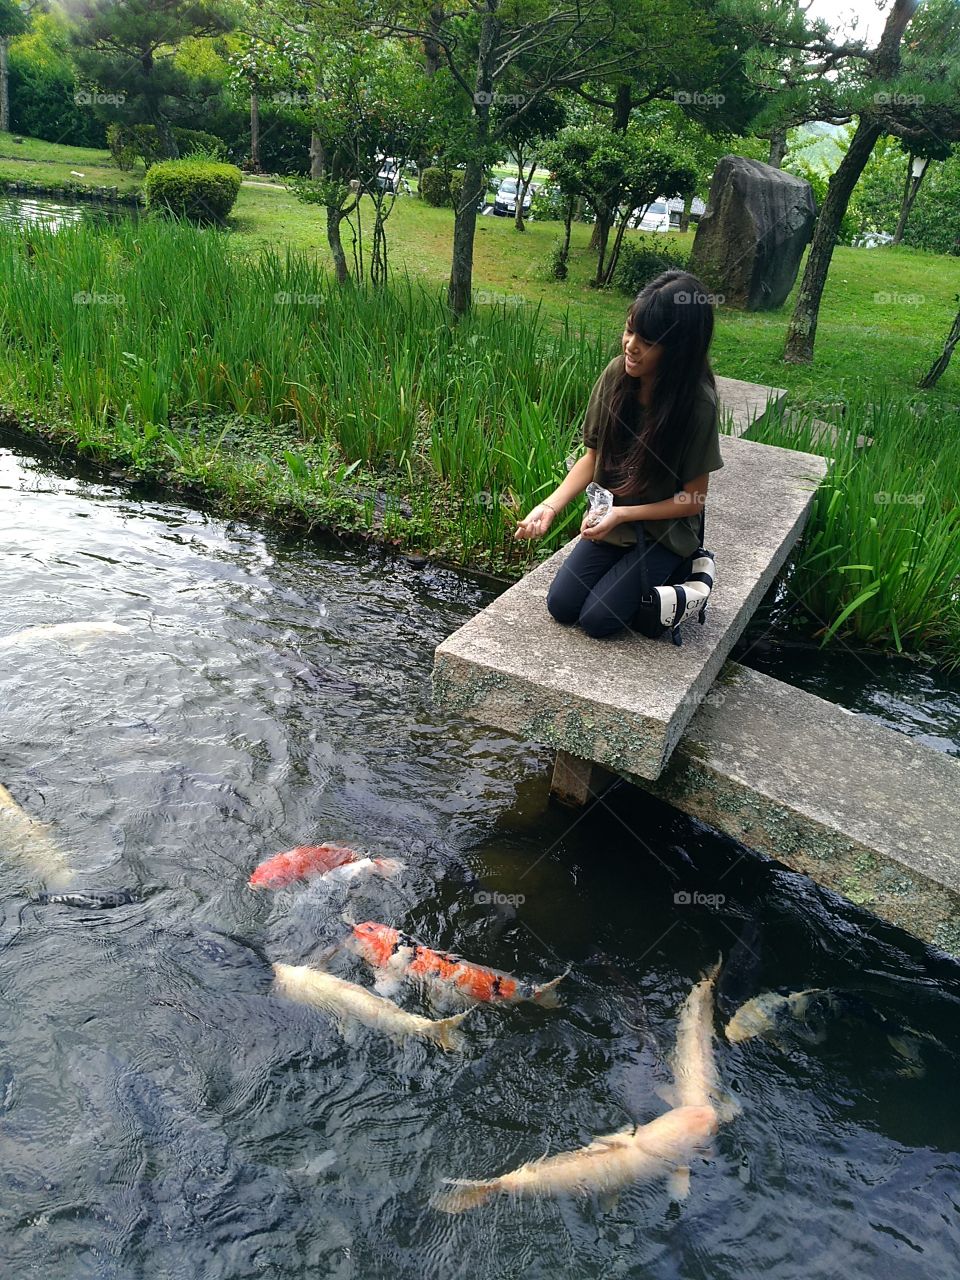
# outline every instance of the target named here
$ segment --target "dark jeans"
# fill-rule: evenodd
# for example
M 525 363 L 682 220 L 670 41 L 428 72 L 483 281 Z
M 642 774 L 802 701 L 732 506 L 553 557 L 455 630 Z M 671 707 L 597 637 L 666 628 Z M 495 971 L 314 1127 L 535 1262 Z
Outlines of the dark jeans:
M 565 624 L 577 623 L 591 637 L 600 638 L 631 627 L 638 609 L 642 592 L 640 567 L 643 556 L 648 584 L 652 587 L 665 584 L 685 562 L 684 558 L 648 537 L 642 551 L 640 543 L 625 547 L 581 538 L 558 571 L 548 591 L 547 608 L 554 619 Z

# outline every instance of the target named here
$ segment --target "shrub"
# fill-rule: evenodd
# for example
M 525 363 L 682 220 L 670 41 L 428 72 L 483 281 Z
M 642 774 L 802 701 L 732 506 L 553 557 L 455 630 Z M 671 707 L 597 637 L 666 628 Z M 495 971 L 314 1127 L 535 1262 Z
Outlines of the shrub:
M 177 216 L 199 221 L 224 221 L 231 210 L 239 192 L 242 176 L 239 169 L 229 164 L 187 158 L 158 162 L 148 170 L 143 189 L 150 210 L 166 210 Z
M 450 204 L 450 187 L 451 175 L 436 167 L 427 167 L 420 173 L 419 190 L 421 198 L 437 208 Z
M 147 167 L 163 158 L 164 150 L 158 131 L 153 124 L 120 125 L 115 123 L 107 127 L 107 143 L 114 161 L 121 170 L 129 170 L 139 158 Z
M 454 209 L 458 207 L 462 200 L 465 174 L 462 170 L 455 170 L 449 174 L 449 202 Z
M 687 264 L 687 255 L 669 243 L 664 236 L 641 235 L 634 239 L 625 239 L 621 247 L 619 262 L 614 275 L 614 284 L 622 291 L 635 297 L 649 281 L 665 270 L 676 267 L 685 268 Z
M 102 147 L 104 143 L 104 129 L 102 121 L 91 111 L 77 102 L 78 87 L 69 71 L 56 65 L 47 67 L 15 47 L 9 54 L 9 92 L 11 132 L 45 140 L 79 146 Z
M 227 147 L 223 140 L 214 134 L 205 131 L 176 127 L 172 127 L 172 133 L 182 157 L 187 157 L 199 151 L 222 160 L 227 158 Z
M 539 221 L 564 221 L 566 212 L 564 197 L 558 186 L 545 185 L 535 192 L 532 199 L 530 212 L 532 217 Z
M 568 275 L 568 267 L 567 258 L 564 249 L 564 239 L 561 235 L 553 243 L 543 265 L 543 277 L 549 280 L 565 280 Z

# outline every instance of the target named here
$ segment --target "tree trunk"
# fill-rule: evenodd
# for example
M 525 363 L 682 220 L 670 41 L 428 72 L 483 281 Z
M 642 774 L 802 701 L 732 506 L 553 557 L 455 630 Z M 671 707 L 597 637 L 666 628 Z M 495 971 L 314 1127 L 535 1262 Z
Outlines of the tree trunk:
M 907 162 L 907 173 L 900 212 L 892 243 L 897 244 L 901 243 L 906 224 L 923 180 L 931 162 L 927 159 L 920 177 L 915 180 L 912 176 L 912 169 L 914 157 L 911 152 Z
M 325 162 L 324 148 L 320 136 L 316 130 L 312 130 L 311 134 L 309 154 L 310 162 L 310 179 L 318 179 L 324 176 Z
M 251 162 L 251 168 L 254 173 L 259 173 L 261 169 L 260 150 L 260 130 L 259 99 L 256 91 L 252 91 L 250 97 Z
M 9 37 L 1 37 L 0 42 L 0 132 L 10 132 L 9 94 L 9 74 L 8 59 Z
M 523 212 L 524 202 L 533 177 L 537 162 L 536 153 L 530 165 L 528 174 L 524 177 L 522 164 L 519 169 L 518 198 L 515 220 L 515 228 L 520 231 L 525 231 L 525 226 L 523 218 Z
M 449 306 L 455 317 L 463 316 L 470 307 L 472 299 L 472 278 L 473 252 L 477 214 L 477 201 L 482 196 L 483 180 L 483 169 L 479 160 L 472 154 L 467 162 L 460 205 L 456 208 L 455 219 L 452 264 L 447 298 Z
M 632 87 L 628 81 L 617 86 L 614 110 L 614 132 L 625 133 L 629 125 L 629 121 L 632 108 Z
M 812 359 L 820 303 L 839 229 L 852 192 L 882 131 L 879 125 L 861 117 L 849 147 L 840 165 L 830 179 L 824 204 L 817 217 L 812 241 L 796 306 L 788 328 L 784 357 L 787 363 L 809 363 Z
M 570 197 L 567 204 L 562 252 L 562 260 L 565 266 L 568 260 L 571 238 L 571 234 L 574 211 L 574 198 Z
M 623 216 L 620 221 L 611 254 L 604 270 L 604 277 L 603 281 L 605 285 L 610 285 L 619 259 L 622 243 L 628 220 L 628 216 Z
M 602 218 L 598 215 L 597 224 L 601 227 L 598 251 L 598 263 L 595 283 L 599 288 L 605 283 L 604 274 L 604 260 L 611 222 L 608 215 L 604 214 Z
M 683 208 L 680 215 L 679 226 L 679 232 L 686 233 L 689 228 L 693 196 L 692 194 L 685 197 Z
M 333 259 L 336 278 L 339 285 L 343 285 L 348 282 L 349 278 L 345 253 L 343 247 L 340 232 L 340 225 L 343 214 L 340 207 L 329 205 L 327 209 L 327 236 Z
M 787 132 L 786 127 L 780 127 L 771 133 L 768 164 L 773 168 L 780 169 L 785 155 L 787 144 Z
M 954 350 L 960 340 L 960 311 L 957 312 L 942 353 L 924 376 L 918 383 L 919 387 L 925 389 L 933 387 L 948 365 Z
M 784 357 L 786 363 L 809 363 L 812 359 L 819 307 L 836 238 L 853 189 L 878 139 L 884 131 L 882 126 L 862 112 L 849 149 L 829 182 L 827 195 L 818 217 L 796 306 L 788 328 Z M 894 0 L 874 57 L 875 78 L 879 80 L 892 80 L 899 68 L 899 52 L 904 30 L 918 7 L 919 0 Z
M 475 116 L 474 145 L 466 165 L 461 201 L 455 215 L 452 259 L 447 301 L 454 316 L 458 318 L 467 312 L 472 303 L 472 271 L 478 200 L 483 196 L 486 157 L 489 134 L 490 105 L 493 95 L 493 75 L 496 46 L 500 30 L 497 14 L 501 0 L 485 0 L 480 33 L 474 96 L 474 110 Z

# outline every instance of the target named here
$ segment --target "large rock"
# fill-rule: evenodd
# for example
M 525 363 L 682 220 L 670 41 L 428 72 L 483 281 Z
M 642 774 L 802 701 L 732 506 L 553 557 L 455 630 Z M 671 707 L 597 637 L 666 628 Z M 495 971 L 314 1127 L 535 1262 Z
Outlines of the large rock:
M 804 248 L 812 238 L 816 207 L 810 183 L 763 163 L 730 154 L 719 161 L 712 180 L 707 209 L 699 223 L 688 269 L 712 289 L 723 295 L 723 304 L 745 310 L 775 309 L 785 301 L 795 281 Z

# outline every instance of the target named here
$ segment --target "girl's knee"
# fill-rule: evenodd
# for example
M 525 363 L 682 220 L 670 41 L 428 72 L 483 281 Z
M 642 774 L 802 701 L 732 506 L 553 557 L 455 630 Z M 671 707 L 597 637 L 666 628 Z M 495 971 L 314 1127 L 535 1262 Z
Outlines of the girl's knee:
M 571 625 L 577 621 L 579 605 L 572 603 L 563 590 L 556 590 L 556 580 L 554 580 L 547 592 L 546 604 L 547 610 L 555 620 L 565 625 Z
M 591 638 L 604 638 L 620 630 L 626 625 L 625 621 L 614 614 L 606 606 L 596 603 L 588 603 L 581 611 L 578 621 L 581 628 Z

